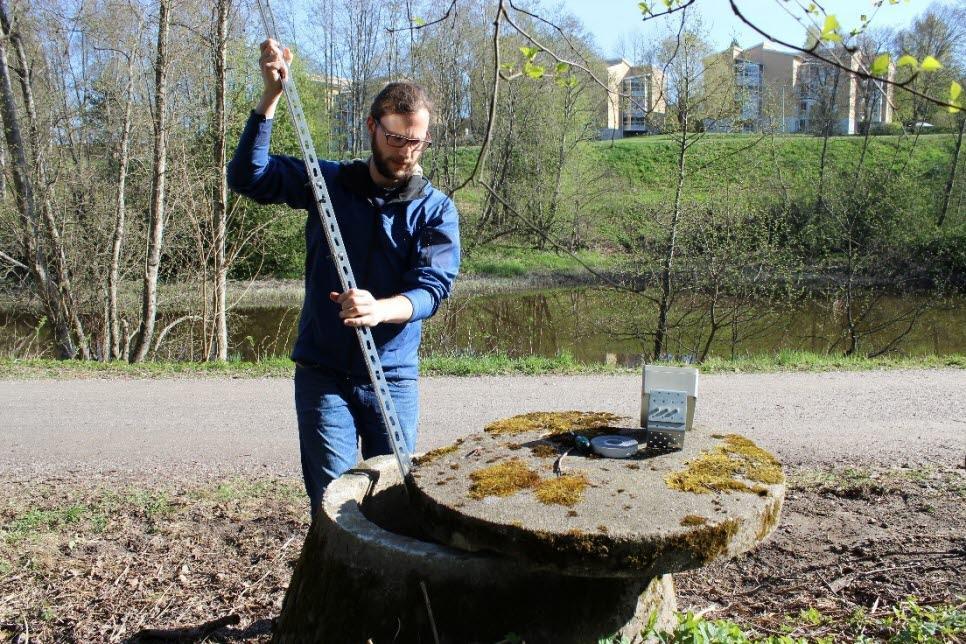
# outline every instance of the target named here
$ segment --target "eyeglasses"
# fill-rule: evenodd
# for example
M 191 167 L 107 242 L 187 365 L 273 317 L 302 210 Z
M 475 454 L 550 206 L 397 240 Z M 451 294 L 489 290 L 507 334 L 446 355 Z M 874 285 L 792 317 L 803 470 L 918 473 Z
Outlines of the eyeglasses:
M 412 146 L 418 151 L 422 151 L 428 148 L 432 145 L 432 141 L 428 139 L 422 139 L 412 138 L 389 132 L 382 124 L 380 120 L 376 122 L 382 129 L 388 145 L 395 148 L 403 148 L 408 146 Z

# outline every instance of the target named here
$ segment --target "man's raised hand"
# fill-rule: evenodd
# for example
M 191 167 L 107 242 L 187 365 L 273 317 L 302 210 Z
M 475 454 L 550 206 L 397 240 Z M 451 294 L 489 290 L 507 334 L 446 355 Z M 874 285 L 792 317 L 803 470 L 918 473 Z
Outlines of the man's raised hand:
M 280 49 L 278 43 L 272 39 L 267 39 L 260 44 L 260 52 L 259 65 L 264 85 L 262 97 L 255 111 L 266 116 L 266 118 L 272 118 L 279 99 L 282 93 L 282 80 L 287 77 L 288 67 L 292 61 L 293 57 L 289 48 Z

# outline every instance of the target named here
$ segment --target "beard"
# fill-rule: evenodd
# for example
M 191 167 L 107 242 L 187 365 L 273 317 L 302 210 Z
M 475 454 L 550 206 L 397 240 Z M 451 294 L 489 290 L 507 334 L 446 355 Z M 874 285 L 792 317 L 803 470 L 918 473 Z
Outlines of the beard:
M 388 179 L 399 182 L 409 179 L 413 174 L 415 163 L 398 165 L 395 168 L 389 164 L 390 159 L 383 154 L 382 150 L 378 147 L 375 134 L 371 134 L 370 148 L 372 152 L 372 157 L 375 167 L 379 174 Z

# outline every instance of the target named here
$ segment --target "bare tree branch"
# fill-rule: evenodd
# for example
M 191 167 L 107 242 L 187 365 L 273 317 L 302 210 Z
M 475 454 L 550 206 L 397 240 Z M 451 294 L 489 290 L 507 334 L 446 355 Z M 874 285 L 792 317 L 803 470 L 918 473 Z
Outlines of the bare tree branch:
M 22 270 L 29 271 L 29 267 L 7 254 L 0 250 L 0 260 L 6 261 L 13 266 Z
M 396 28 L 390 27 L 386 27 L 386 31 L 389 33 L 396 33 L 406 31 L 413 32 L 444 22 L 449 18 L 450 14 L 455 7 L 457 0 L 452 0 L 444 15 L 439 18 L 432 21 L 426 22 L 416 25 L 412 24 L 407 27 L 400 27 Z

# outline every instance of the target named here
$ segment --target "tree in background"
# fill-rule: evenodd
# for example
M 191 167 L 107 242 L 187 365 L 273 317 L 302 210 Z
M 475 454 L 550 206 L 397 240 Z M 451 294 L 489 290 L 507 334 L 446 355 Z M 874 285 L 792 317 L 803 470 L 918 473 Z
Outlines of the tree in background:
M 900 81 L 909 83 L 910 87 L 923 95 L 918 95 L 907 92 L 898 92 L 896 99 L 897 104 L 908 124 L 927 122 L 937 126 L 952 127 L 951 113 L 929 100 L 925 96 L 943 96 L 952 81 L 964 81 L 966 76 L 966 8 L 962 4 L 933 2 L 907 29 L 900 30 L 895 34 L 894 51 L 897 60 L 904 55 L 910 55 L 920 62 L 931 56 L 943 66 L 939 69 L 928 73 L 922 73 L 916 68 L 909 66 L 901 67 Z
M 655 213 L 658 224 L 663 231 L 659 264 L 655 276 L 660 292 L 656 299 L 657 321 L 653 336 L 653 357 L 658 360 L 664 353 L 669 327 L 669 314 L 676 296 L 675 273 L 680 231 L 685 213 L 685 187 L 689 172 L 688 155 L 691 148 L 703 137 L 708 124 L 733 121 L 737 114 L 735 104 L 729 100 L 717 100 L 718 88 L 704 82 L 705 62 L 712 52 L 704 27 L 699 17 L 685 9 L 681 14 L 680 23 L 676 33 L 667 35 L 660 43 L 653 58 L 664 71 L 666 85 L 665 96 L 667 108 L 664 127 L 674 142 L 676 161 L 676 175 L 669 210 Z
M 501 40 L 501 68 L 485 70 L 484 88 L 498 76 L 504 89 L 497 99 L 496 109 L 502 117 L 494 123 L 488 166 L 482 171 L 480 181 L 486 190 L 480 212 L 469 232 L 471 244 L 481 245 L 511 235 L 522 236 L 528 245 L 538 248 L 579 247 L 582 243 L 579 221 L 588 211 L 587 195 L 596 181 L 586 179 L 590 169 L 578 162 L 578 145 L 596 139 L 599 104 L 592 80 L 574 73 L 568 65 L 541 55 L 545 48 L 572 49 L 576 55 L 586 57 L 591 53 L 586 38 L 575 23 L 563 21 L 563 29 L 569 36 L 565 42 L 556 31 L 524 14 L 511 18 L 521 33 Z

